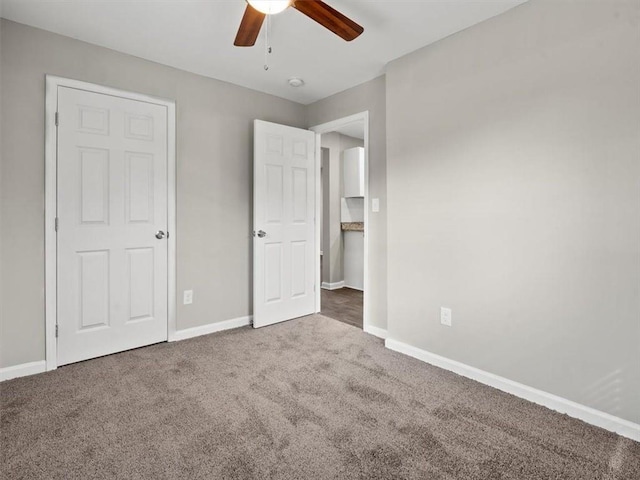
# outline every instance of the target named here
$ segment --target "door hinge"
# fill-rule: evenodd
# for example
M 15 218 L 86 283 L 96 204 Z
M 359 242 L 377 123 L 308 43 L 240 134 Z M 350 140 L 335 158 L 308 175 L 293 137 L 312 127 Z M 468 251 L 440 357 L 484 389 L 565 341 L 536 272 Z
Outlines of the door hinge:
M 59 126 L 59 113 L 57 112 L 55 112 L 55 126 Z
M 55 338 L 58 338 L 58 324 L 56 324 L 55 327 Z
M 59 220 L 57 216 L 55 219 L 55 222 L 54 227 L 56 232 L 58 231 L 59 225 Z

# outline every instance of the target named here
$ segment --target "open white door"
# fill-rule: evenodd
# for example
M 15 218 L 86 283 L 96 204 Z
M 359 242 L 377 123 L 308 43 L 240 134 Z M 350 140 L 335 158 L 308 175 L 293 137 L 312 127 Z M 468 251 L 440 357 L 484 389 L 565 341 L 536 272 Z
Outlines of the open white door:
M 256 328 L 314 313 L 315 309 L 315 204 L 315 134 L 307 130 L 256 120 L 254 126 L 254 307 L 253 324 Z

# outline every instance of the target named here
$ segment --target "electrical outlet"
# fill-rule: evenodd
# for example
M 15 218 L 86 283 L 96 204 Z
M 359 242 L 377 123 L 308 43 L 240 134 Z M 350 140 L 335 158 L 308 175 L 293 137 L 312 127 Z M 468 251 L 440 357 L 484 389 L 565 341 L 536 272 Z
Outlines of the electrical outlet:
M 380 210 L 380 203 L 378 198 L 373 198 L 372 201 L 372 212 L 379 212 Z
M 441 324 L 444 325 L 448 326 L 452 326 L 452 310 L 449 308 L 441 307 Z
M 187 305 L 188 304 L 192 304 L 193 302 L 193 290 L 185 290 L 183 294 L 183 304 Z

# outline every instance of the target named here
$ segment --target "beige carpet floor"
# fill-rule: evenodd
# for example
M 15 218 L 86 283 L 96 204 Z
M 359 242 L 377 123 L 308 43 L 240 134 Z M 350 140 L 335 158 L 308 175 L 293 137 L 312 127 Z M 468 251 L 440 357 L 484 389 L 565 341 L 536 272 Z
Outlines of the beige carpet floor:
M 516 479 L 640 479 L 640 444 L 383 348 L 381 341 L 351 326 L 318 315 L 258 330 L 244 328 L 175 343 L 157 345 L 67 366 L 48 373 L 1 383 L 0 471 L 4 479 Z

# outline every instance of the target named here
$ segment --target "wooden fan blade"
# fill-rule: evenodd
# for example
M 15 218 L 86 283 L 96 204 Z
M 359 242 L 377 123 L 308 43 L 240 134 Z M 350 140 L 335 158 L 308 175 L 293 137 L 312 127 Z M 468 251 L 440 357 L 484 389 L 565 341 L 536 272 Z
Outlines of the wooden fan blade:
M 320 0 L 292 0 L 292 6 L 299 11 L 347 41 L 350 41 L 358 37 L 364 30 L 364 28 L 330 6 Z
M 256 10 L 249 5 L 247 5 L 236 37 L 234 43 L 235 46 L 241 46 L 246 47 L 254 45 L 258 36 L 265 17 L 266 15 Z

